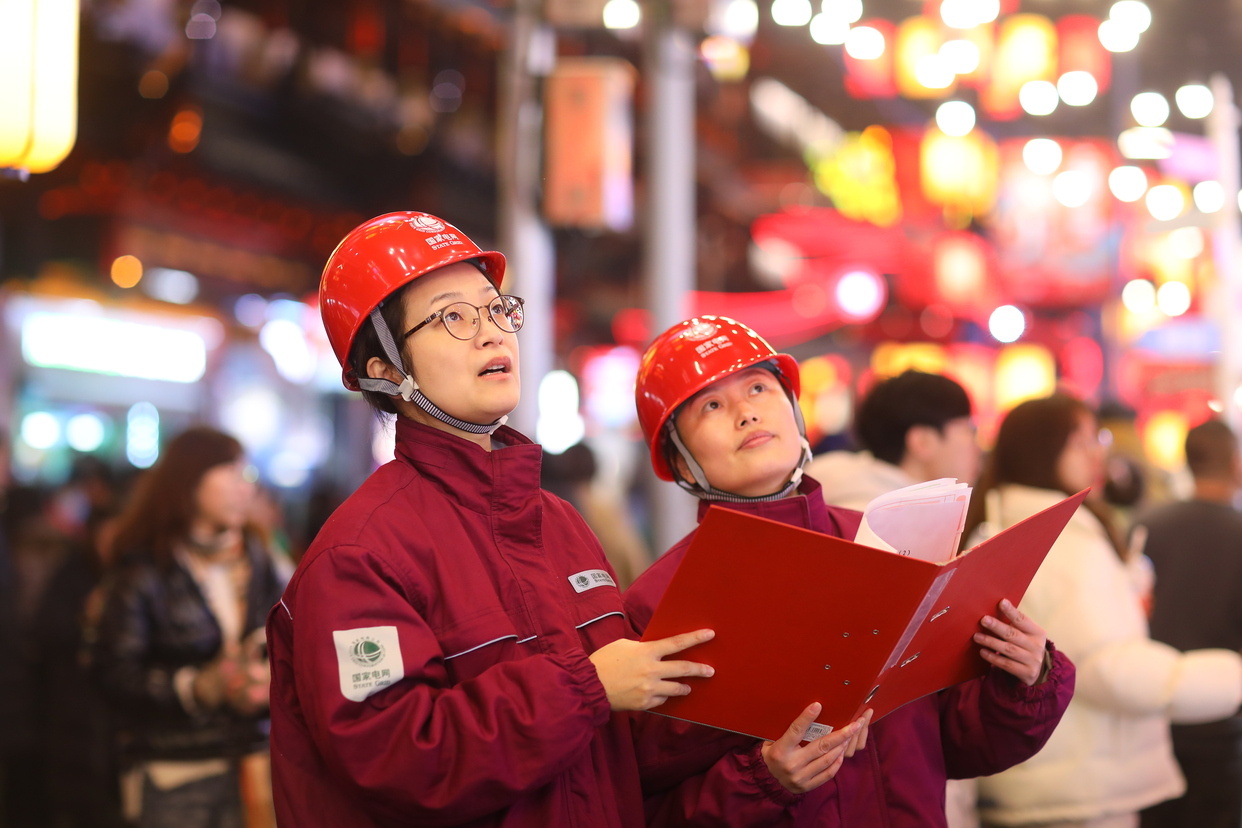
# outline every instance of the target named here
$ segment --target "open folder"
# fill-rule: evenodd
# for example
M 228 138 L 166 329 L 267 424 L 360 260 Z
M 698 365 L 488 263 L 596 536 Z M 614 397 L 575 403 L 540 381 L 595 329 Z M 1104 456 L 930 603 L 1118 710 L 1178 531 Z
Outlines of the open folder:
M 644 640 L 654 640 L 697 629 L 713 628 L 717 637 L 675 656 L 712 665 L 716 671 L 711 679 L 681 679 L 693 687 L 689 695 L 670 699 L 653 712 L 766 739 L 777 739 L 808 704 L 818 701 L 823 707 L 809 738 L 849 723 L 870 706 L 876 720 L 911 701 L 983 674 L 989 669 L 972 638 L 985 614 L 997 617 L 1000 599 L 1007 598 L 1017 605 L 1053 543 L 1086 496 L 1085 490 L 1003 531 L 953 559 L 937 564 L 714 506 L 708 512 L 645 631 Z

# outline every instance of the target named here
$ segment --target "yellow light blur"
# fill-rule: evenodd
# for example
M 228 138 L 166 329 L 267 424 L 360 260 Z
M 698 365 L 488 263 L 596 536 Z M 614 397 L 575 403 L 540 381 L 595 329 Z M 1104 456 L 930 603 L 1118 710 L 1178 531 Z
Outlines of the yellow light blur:
M 940 345 L 925 342 L 911 343 L 883 342 L 872 353 L 871 366 L 877 378 L 885 378 L 898 375 L 907 370 L 915 370 L 931 373 L 942 373 L 949 367 L 949 358 L 945 349 Z
M 1056 390 L 1056 364 L 1052 353 L 1043 345 L 1025 343 L 1003 347 L 998 357 L 995 368 L 995 395 L 997 410 L 1006 411 L 1026 400 L 1047 396 Z
M 78 53 L 78 0 L 4 0 L 0 5 L 0 168 L 9 167 L 40 173 L 52 170 L 68 155 L 76 140 Z
M 903 97 L 919 99 L 943 97 L 946 90 L 954 84 L 956 77 L 939 56 L 940 49 L 944 42 L 944 35 L 938 23 L 929 17 L 915 16 L 905 20 L 898 27 L 894 43 L 895 77 L 899 91 Z
M 937 129 L 928 129 L 920 144 L 920 181 L 925 198 L 936 204 L 965 210 L 978 216 L 989 211 L 995 202 L 999 170 L 999 154 L 995 143 L 988 135 L 977 129 L 962 137 L 949 136 Z
M 1010 111 L 1018 101 L 1019 91 L 1031 81 L 1054 81 L 1056 76 L 1058 41 L 1055 25 L 1047 17 L 1036 14 L 1013 14 L 1005 18 L 999 25 L 994 59 L 989 82 L 982 90 L 982 106 L 989 111 Z M 1052 87 L 1052 95 L 1056 97 L 1056 89 Z
M 896 224 L 902 218 L 902 205 L 896 179 L 896 164 L 893 152 L 891 135 L 880 126 L 872 126 L 860 133 L 848 133 L 839 151 L 832 155 L 812 162 L 812 169 L 816 186 L 833 200 L 834 206 L 844 215 L 857 221 L 868 221 L 879 226 L 887 227 Z
M 1142 438 L 1145 455 L 1154 464 L 1168 471 L 1176 471 L 1184 463 L 1184 444 L 1188 428 L 1186 416 L 1179 411 L 1159 411 L 1148 420 L 1143 429 Z
M 132 255 L 122 255 L 115 259 L 112 264 L 110 273 L 112 281 L 120 287 L 125 288 L 131 288 L 137 285 L 143 276 L 143 266 L 140 260 Z

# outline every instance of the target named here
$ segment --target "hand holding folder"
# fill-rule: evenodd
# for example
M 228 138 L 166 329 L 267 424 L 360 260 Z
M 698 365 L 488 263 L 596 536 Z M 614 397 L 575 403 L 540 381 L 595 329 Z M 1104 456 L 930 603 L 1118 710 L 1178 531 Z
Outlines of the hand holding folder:
M 956 558 L 937 564 L 717 507 L 709 510 L 648 626 L 643 640 L 653 640 L 688 630 L 711 628 L 716 638 L 682 656 L 714 666 L 716 673 L 710 680 L 686 679 L 693 692 L 670 700 L 654 712 L 762 738 L 777 739 L 793 719 L 813 701 L 823 705 L 807 739 L 847 724 L 870 706 L 876 720 L 911 701 L 982 674 L 989 669 L 972 638 L 984 615 L 993 614 L 1004 597 L 1017 605 L 1053 543 L 1085 497 L 1085 490 L 1003 531 Z

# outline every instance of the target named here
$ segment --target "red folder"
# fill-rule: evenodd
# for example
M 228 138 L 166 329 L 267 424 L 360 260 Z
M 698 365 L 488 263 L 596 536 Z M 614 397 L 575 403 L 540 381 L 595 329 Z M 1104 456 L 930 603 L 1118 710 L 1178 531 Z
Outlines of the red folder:
M 832 729 L 848 724 L 870 706 L 876 720 L 911 701 L 985 673 L 989 668 L 972 638 L 985 614 L 997 617 L 1001 598 L 1018 604 L 1050 548 L 1085 497 L 1085 490 L 1015 525 L 948 562 L 931 563 L 718 507 L 709 510 L 645 632 L 645 641 L 703 628 L 714 629 L 716 638 L 675 656 L 714 665 L 716 672 L 711 679 L 682 679 L 693 687 L 690 695 L 670 699 L 653 712 L 766 739 L 777 739 L 808 704 L 818 701 L 824 706 L 817 722 Z

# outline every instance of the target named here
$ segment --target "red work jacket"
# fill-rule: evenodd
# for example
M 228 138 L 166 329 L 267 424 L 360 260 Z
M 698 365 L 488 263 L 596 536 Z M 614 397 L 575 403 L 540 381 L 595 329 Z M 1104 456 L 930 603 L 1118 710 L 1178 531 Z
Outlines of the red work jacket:
M 506 427 L 495 435 L 506 446 L 489 452 L 463 439 L 399 418 L 396 460 L 380 468 L 328 519 L 267 621 L 272 670 L 272 764 L 279 824 L 296 828 L 360 826 L 438 825 L 637 828 L 645 823 L 629 716 L 613 714 L 588 653 L 617 638 L 630 637 L 618 589 L 596 539 L 571 506 L 539 489 L 540 447 Z
M 784 828 L 943 828 L 945 824 L 945 780 L 995 774 L 1035 755 L 1051 735 L 1072 698 L 1075 673 L 1072 662 L 1050 645 L 1052 668 L 1044 683 L 1031 688 L 993 666 L 987 675 L 907 704 L 871 726 L 867 747 L 844 762 L 835 778 L 774 814 L 760 797 L 737 795 L 736 775 L 729 767 L 759 750 L 756 743 L 736 747 L 705 773 L 681 783 L 677 796 L 648 798 L 647 809 L 657 822 L 688 813 L 686 789 L 698 786 L 701 800 L 719 799 L 731 802 L 718 825 L 736 827 L 754 825 L 762 807 L 771 815 L 767 824 Z M 838 537 L 853 538 L 862 517 L 859 512 L 825 506 L 819 483 L 807 476 L 795 497 L 764 503 L 723 505 L 728 508 Z M 638 631 L 644 629 L 693 537 L 693 532 L 667 552 L 625 592 L 625 605 L 631 623 Z M 777 612 L 780 606 L 754 607 L 751 612 Z M 701 801 L 695 805 L 703 813 L 709 807 Z M 840 585 L 842 589 L 866 588 L 859 585 Z M 700 520 L 709 504 L 700 506 Z

